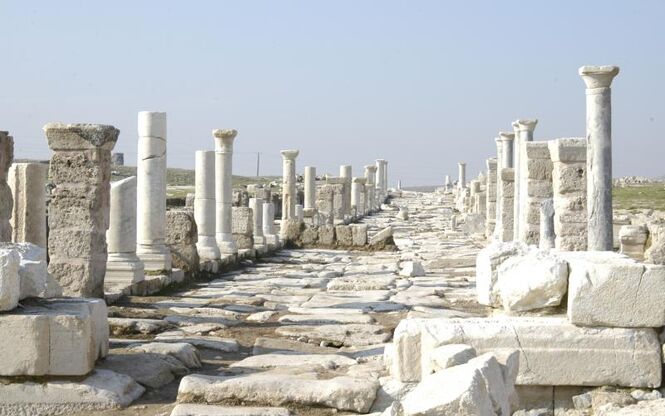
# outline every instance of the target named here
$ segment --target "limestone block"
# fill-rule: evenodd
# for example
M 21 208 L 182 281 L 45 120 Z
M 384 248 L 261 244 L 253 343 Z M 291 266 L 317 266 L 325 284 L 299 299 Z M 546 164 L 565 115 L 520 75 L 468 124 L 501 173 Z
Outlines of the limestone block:
M 17 242 L 30 242 L 46 249 L 46 181 L 48 174 L 49 165 L 42 163 L 14 163 L 9 170 L 8 181 L 14 197 L 14 201 L 11 224 L 13 230 L 12 241 Z
M 253 214 L 251 208 L 247 207 L 233 207 L 232 212 L 232 234 L 239 234 L 247 236 L 253 236 Z
M 281 221 L 280 232 L 281 237 L 287 245 L 297 244 L 304 229 L 305 225 L 301 222 L 296 219 L 287 219 Z
M 575 192 L 582 192 L 586 190 L 586 165 L 584 162 L 580 163 L 566 164 L 555 162 L 553 166 L 553 187 L 556 189 L 558 194 L 565 194 Z
M 191 210 L 185 209 L 177 209 L 166 211 L 166 237 L 165 241 L 171 252 L 172 266 L 180 269 L 187 273 L 198 272 L 200 261 L 196 244 L 198 240 L 198 232 L 194 216 Z
M 370 238 L 369 244 L 372 248 L 381 249 L 391 247 L 395 247 L 395 243 L 393 237 L 393 231 L 392 227 L 388 226 L 380 231 Z
M 416 277 L 425 276 L 426 274 L 425 270 L 420 261 L 406 261 L 400 264 L 401 268 L 399 274 L 400 276 L 411 277 Z
M 362 247 L 367 244 L 368 236 L 368 224 L 351 224 L 352 236 L 352 245 L 356 247 Z
M 0 131 L 0 241 L 12 241 L 12 227 L 10 224 L 10 219 L 12 215 L 13 203 L 12 191 L 7 182 L 8 176 L 8 171 L 13 161 L 14 149 L 14 145 L 13 138 L 5 131 Z
M 48 278 L 46 256 L 46 250 L 32 243 L 0 243 L 0 250 L 12 250 L 17 253 L 20 259 L 18 269 L 18 273 L 20 281 L 20 299 L 24 299 L 30 297 L 43 297 L 47 296 L 47 284 Z
M 649 236 L 646 246 L 645 253 L 645 262 L 656 264 L 665 264 L 665 222 L 663 220 L 650 222 L 647 225 Z
M 648 236 L 646 227 L 643 225 L 622 225 L 619 232 L 620 245 L 621 243 L 620 253 L 642 262 L 644 259 L 645 244 Z
M 10 315 L 0 315 L 0 349 L 3 357 L 0 361 L 0 375 L 5 376 L 36 375 L 45 375 L 49 373 L 49 356 L 50 338 L 49 334 L 50 320 L 47 315 L 27 314 L 14 314 Z
M 578 163 L 586 163 L 586 139 L 582 137 L 576 137 L 572 138 L 561 138 L 546 142 L 548 143 L 549 154 L 553 162 Z
M 611 252 L 572 252 L 562 254 L 569 264 L 570 270 L 568 294 L 568 318 L 574 324 L 588 326 L 645 327 L 659 327 L 665 325 L 665 265 L 645 265 L 623 255 Z
M 648 328 L 592 328 L 576 326 L 559 317 L 500 317 L 495 318 L 439 319 L 406 319 L 401 321 L 395 331 L 393 339 L 395 349 L 393 364 L 393 374 L 402 381 L 418 382 L 424 366 L 429 365 L 432 351 L 440 345 L 465 343 L 475 348 L 478 353 L 493 352 L 500 353 L 509 350 L 519 350 L 519 368 L 516 385 L 592 386 L 609 385 L 636 387 L 650 387 L 659 386 L 661 381 L 660 345 L 655 330 Z
M 308 246 L 317 244 L 318 240 L 318 227 L 311 225 L 305 225 L 300 238 L 303 245 Z
M 493 242 L 478 253 L 476 260 L 476 287 L 478 302 L 484 305 L 491 306 L 500 307 L 501 303 L 497 285 L 498 275 L 498 268 L 504 261 L 513 256 L 525 254 L 528 250 L 528 246 L 520 242 Z
M 335 232 L 337 244 L 344 246 L 353 246 L 353 232 L 351 226 L 347 225 L 336 225 L 335 228 Z
M 21 291 L 19 272 L 20 261 L 20 257 L 17 251 L 12 249 L 0 249 L 0 311 L 6 311 L 11 310 L 17 307 Z
M 335 237 L 336 239 L 335 231 L 335 227 L 331 225 L 320 225 L 319 228 L 319 244 L 326 246 L 331 246 L 335 244 Z
M 566 261 L 554 253 L 547 250 L 532 250 L 525 254 L 514 256 L 506 260 L 499 266 L 498 271 L 497 285 L 500 299 L 506 311 L 526 311 L 559 305 L 566 292 L 568 283 L 568 265 Z
M 476 352 L 474 348 L 468 345 L 462 344 L 450 344 L 437 347 L 433 350 L 430 356 L 430 363 L 429 368 L 434 372 L 440 371 L 453 366 L 464 364 L 476 356 Z

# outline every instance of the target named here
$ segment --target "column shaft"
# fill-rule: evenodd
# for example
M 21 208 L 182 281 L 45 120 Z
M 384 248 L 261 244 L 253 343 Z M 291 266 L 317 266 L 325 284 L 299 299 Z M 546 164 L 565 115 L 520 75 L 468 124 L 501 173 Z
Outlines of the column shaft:
M 198 238 L 196 245 L 200 259 L 205 260 L 219 260 L 221 256 L 216 239 L 216 217 L 215 182 L 215 151 L 197 151 L 195 155 L 195 191 L 194 214 L 197 226 Z
M 230 255 L 237 254 L 238 249 L 232 235 L 232 204 L 233 190 L 232 175 L 233 143 L 238 131 L 231 129 L 218 129 L 213 131 L 213 135 L 215 140 L 215 189 L 216 211 L 216 241 L 221 254 Z

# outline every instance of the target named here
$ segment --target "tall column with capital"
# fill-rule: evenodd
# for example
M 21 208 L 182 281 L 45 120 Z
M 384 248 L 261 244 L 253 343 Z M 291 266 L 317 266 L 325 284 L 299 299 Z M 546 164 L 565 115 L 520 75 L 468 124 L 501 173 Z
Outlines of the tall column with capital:
M 232 196 L 233 192 L 232 177 L 232 169 L 233 147 L 234 140 L 237 135 L 237 131 L 233 129 L 217 129 L 212 131 L 215 142 L 215 186 L 216 216 L 215 222 L 216 232 L 216 240 L 221 254 L 230 255 L 237 254 L 238 250 L 232 235 Z
M 368 214 L 374 211 L 376 207 L 375 181 L 377 167 L 374 165 L 365 165 L 365 171 L 367 198 L 367 205 L 366 210 Z
M 295 218 L 295 208 L 297 195 L 296 190 L 296 158 L 299 154 L 299 150 L 282 150 L 281 153 L 283 160 L 282 199 L 282 220 L 291 219 Z
M 523 157 L 523 147 L 522 143 L 533 141 L 533 134 L 538 121 L 537 119 L 519 119 L 514 122 L 513 125 L 517 132 L 515 136 L 514 147 L 514 159 L 513 163 L 515 180 L 514 183 L 514 206 L 513 210 L 514 220 L 514 235 L 516 239 L 519 236 L 520 212 L 522 202 L 521 201 L 521 190 L 524 186 L 521 182 L 522 175 L 520 174 L 521 164 L 521 160 Z
M 613 251 L 612 176 L 611 127 L 611 84 L 614 78 L 619 72 L 619 66 L 584 66 L 579 69 L 579 73 L 586 85 L 587 175 L 588 250 L 597 251 Z
M 137 246 L 136 253 L 143 262 L 146 271 L 171 271 L 171 257 L 170 250 L 166 245 L 166 168 L 167 164 L 166 143 L 166 113 L 143 111 L 138 113 L 138 132 L 139 138 L 137 172 Z

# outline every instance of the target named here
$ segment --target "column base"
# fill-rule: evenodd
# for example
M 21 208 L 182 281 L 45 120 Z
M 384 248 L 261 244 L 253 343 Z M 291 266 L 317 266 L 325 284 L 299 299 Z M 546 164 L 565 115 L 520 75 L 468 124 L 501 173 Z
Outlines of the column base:
M 199 236 L 196 245 L 198 254 L 202 262 L 203 261 L 215 261 L 220 259 L 221 255 L 215 237 L 209 236 Z
M 144 272 L 144 263 L 133 253 L 109 253 L 108 256 L 104 281 L 105 286 L 122 285 L 129 285 L 143 281 L 145 277 Z
M 138 244 L 136 253 L 140 260 L 143 262 L 145 271 L 154 272 L 160 272 L 162 271 L 170 273 L 171 269 L 171 256 L 170 249 L 166 246 L 162 244 L 160 245 L 144 245 Z
M 237 245 L 233 239 L 232 234 L 223 234 L 221 238 L 217 238 L 217 245 L 221 254 L 224 255 L 230 255 L 228 254 L 237 255 L 238 251 Z

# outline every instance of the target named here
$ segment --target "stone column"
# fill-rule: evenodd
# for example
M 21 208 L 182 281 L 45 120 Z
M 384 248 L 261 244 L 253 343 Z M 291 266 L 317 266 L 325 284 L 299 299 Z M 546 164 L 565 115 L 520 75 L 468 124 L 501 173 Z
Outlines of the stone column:
M 311 166 L 306 166 L 304 169 L 304 209 L 307 213 L 315 210 L 316 183 L 316 168 Z
M 497 234 L 500 228 L 500 222 L 502 217 L 501 212 L 501 197 L 503 188 L 501 181 L 500 173 L 503 167 L 503 143 L 500 137 L 495 137 L 495 141 L 497 152 L 497 162 L 496 187 L 496 199 L 495 206 L 496 204 L 495 212 L 496 216 L 495 221 L 495 232 L 494 238 L 496 238 L 498 234 Z
M 170 251 L 165 242 L 166 232 L 166 158 L 166 113 L 145 111 L 138 114 L 138 133 L 139 137 L 137 171 L 137 254 L 143 262 L 146 271 L 171 271 L 171 258 Z
M 521 194 L 522 201 L 519 222 L 520 220 L 518 240 L 529 244 L 538 245 L 540 238 L 540 206 L 543 200 L 552 198 L 552 163 L 548 146 L 548 142 L 540 141 L 522 143 L 522 153 L 520 174 L 522 183 Z
M 539 248 L 542 249 L 550 249 L 555 248 L 554 214 L 555 214 L 553 202 L 553 199 L 549 198 L 541 202 L 540 213 L 540 225 Z
M 13 138 L 5 131 L 0 131 L 0 242 L 12 241 L 12 227 L 10 224 L 10 218 L 12 217 L 13 203 L 12 192 L 7 182 L 8 172 L 13 160 L 14 148 Z
M 266 240 L 264 236 L 263 229 L 263 199 L 259 197 L 255 197 L 249 199 L 249 206 L 252 210 L 253 220 L 253 227 L 254 247 L 258 249 L 262 248 L 266 244 Z
M 136 207 L 137 203 L 137 178 L 134 176 L 112 183 L 110 189 L 110 213 L 109 228 L 106 234 L 108 243 L 108 256 L 104 284 L 106 288 L 116 285 L 127 286 L 144 280 L 144 267 L 143 263 L 136 254 L 136 245 L 137 239 L 136 235 L 137 227 Z
M 501 207 L 501 218 L 497 222 L 496 226 L 499 227 L 497 236 L 499 241 L 506 242 L 513 240 L 513 228 L 514 184 L 514 170 L 511 168 L 503 168 L 500 172 L 499 180 L 502 187 L 501 199 L 500 203 Z
M 611 84 L 614 78 L 619 72 L 619 66 L 584 66 L 579 69 L 579 73 L 586 85 L 586 101 L 587 151 L 587 180 L 588 250 L 597 251 L 613 251 L 613 236 L 612 223 L 613 219 L 612 202 L 612 168 L 611 135 Z
M 513 127 L 517 130 L 514 143 L 514 156 L 513 165 L 515 173 L 514 208 L 514 233 L 515 237 L 519 236 L 519 220 L 521 205 L 521 196 L 520 191 L 523 185 L 521 183 L 521 174 L 520 174 L 523 143 L 533 141 L 533 134 L 538 121 L 535 119 L 519 119 L 513 123 Z
M 46 234 L 46 183 L 49 165 L 42 163 L 15 163 L 10 167 L 8 178 L 13 195 L 13 209 L 11 221 L 12 230 L 12 242 L 30 242 L 43 248 L 47 247 Z
M 275 205 L 271 202 L 263 202 L 263 214 L 262 218 L 263 224 L 262 223 L 263 232 L 267 245 L 277 245 L 279 241 L 279 238 L 276 232 L 274 223 L 275 217 Z
M 232 235 L 232 202 L 233 194 L 232 171 L 233 145 L 237 132 L 235 129 L 217 129 L 212 131 L 215 142 L 215 185 L 216 215 L 215 223 L 216 231 L 216 241 L 221 254 L 224 255 L 237 255 L 238 249 Z
M 295 218 L 295 208 L 297 196 L 296 189 L 296 158 L 299 154 L 299 150 L 282 150 L 281 152 L 283 159 L 282 199 L 282 220 L 291 219 Z
M 357 209 L 359 217 L 366 215 L 367 211 L 367 204 L 368 202 L 366 184 L 368 180 L 364 177 L 358 177 L 357 181 L 359 192 L 359 198 L 357 202 Z
M 487 171 L 486 198 L 486 237 L 489 238 L 493 235 L 496 222 L 496 211 L 497 205 L 496 201 L 497 193 L 497 162 L 496 158 L 491 158 L 486 161 Z
M 48 251 L 50 259 L 47 272 L 62 286 L 64 295 L 69 296 L 102 298 L 104 294 L 104 278 L 106 270 L 107 254 L 106 231 L 109 225 L 110 197 L 111 152 L 120 132 L 112 126 L 88 124 L 71 124 L 49 123 L 44 128 L 49 147 L 53 152 L 49 169 L 49 180 L 54 185 L 48 210 L 49 233 L 48 238 Z
M 445 175 L 444 186 L 447 190 L 451 189 L 452 187 L 452 183 L 449 175 Z
M 502 159 L 501 157 L 502 164 L 502 168 L 513 168 L 513 145 L 515 134 L 506 132 L 500 132 L 499 136 L 502 143 L 501 149 L 502 151 Z
M 197 251 L 201 260 L 206 261 L 215 261 L 221 258 L 215 235 L 216 229 L 215 169 L 215 151 L 196 151 L 195 156 L 195 192 L 194 215 L 197 227 L 198 239 L 196 243 Z
M 362 215 L 361 208 L 361 188 L 362 186 L 360 180 L 362 178 L 354 177 L 353 176 L 351 184 L 351 210 L 353 217 L 358 217 Z
M 339 171 L 340 177 L 344 179 L 344 216 L 347 217 L 351 216 L 351 196 L 352 174 L 352 165 L 341 165 Z
M 365 171 L 367 200 L 367 204 L 366 209 L 368 213 L 373 212 L 376 206 L 375 185 L 376 169 L 377 169 L 375 165 L 365 165 Z
M 385 174 L 386 162 L 384 159 L 377 159 L 376 162 L 377 171 L 376 178 L 376 186 L 377 192 L 378 208 L 380 208 L 380 205 L 384 202 L 386 194 L 387 187 L 385 182 L 386 178 Z
M 462 189 L 466 187 L 466 163 L 464 162 L 458 162 L 458 188 Z

